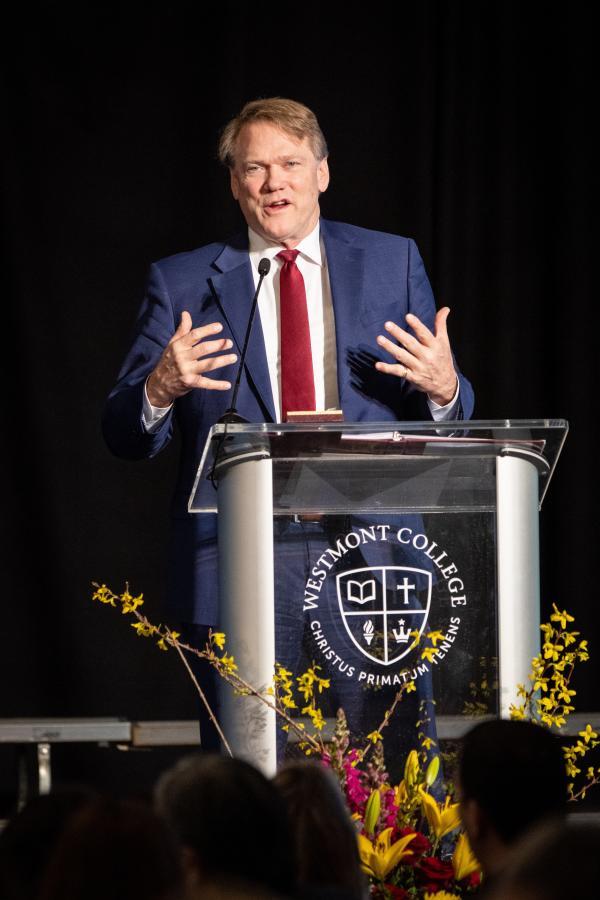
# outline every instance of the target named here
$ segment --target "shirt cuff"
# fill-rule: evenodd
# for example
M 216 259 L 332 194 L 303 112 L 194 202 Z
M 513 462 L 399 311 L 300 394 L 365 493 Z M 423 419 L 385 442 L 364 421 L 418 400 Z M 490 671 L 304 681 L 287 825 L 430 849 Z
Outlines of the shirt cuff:
M 147 380 L 144 385 L 143 400 L 142 421 L 144 428 L 147 433 L 154 433 L 158 428 L 164 418 L 172 408 L 172 404 L 164 408 L 152 406 L 147 395 Z
M 434 401 L 427 397 L 427 401 L 431 415 L 435 422 L 439 422 L 452 419 L 458 403 L 460 383 L 457 376 L 457 381 L 455 393 L 451 401 L 445 405 L 439 405 Z

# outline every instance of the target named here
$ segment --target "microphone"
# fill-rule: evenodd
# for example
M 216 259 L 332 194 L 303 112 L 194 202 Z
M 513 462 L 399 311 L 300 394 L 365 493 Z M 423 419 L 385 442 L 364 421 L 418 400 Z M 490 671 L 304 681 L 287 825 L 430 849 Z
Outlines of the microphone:
M 244 424 L 248 421 L 238 413 L 236 407 L 237 397 L 241 380 L 241 376 L 245 363 L 250 336 L 257 306 L 258 296 L 265 276 L 269 273 L 271 266 L 271 261 L 265 257 L 260 260 L 258 266 L 259 279 L 253 299 L 250 314 L 243 345 L 236 380 L 234 386 L 230 407 L 226 411 L 218 420 L 218 424 Z

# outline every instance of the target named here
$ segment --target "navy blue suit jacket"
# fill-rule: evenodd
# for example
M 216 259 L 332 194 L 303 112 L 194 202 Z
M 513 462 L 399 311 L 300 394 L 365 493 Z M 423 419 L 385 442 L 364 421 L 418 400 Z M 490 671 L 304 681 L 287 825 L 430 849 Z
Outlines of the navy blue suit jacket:
M 213 625 L 217 622 L 216 527 L 215 516 L 188 514 L 187 503 L 208 430 L 228 408 L 231 392 L 195 390 L 178 399 L 155 433 L 146 433 L 142 421 L 144 383 L 179 324 L 183 309 L 191 314 L 194 327 L 216 321 L 223 323 L 222 337 L 231 338 L 239 354 L 245 334 L 254 289 L 246 234 L 226 243 L 216 243 L 157 262 L 151 266 L 146 295 L 137 321 L 135 338 L 104 411 L 103 430 L 107 444 L 116 455 L 131 459 L 151 458 L 169 442 L 176 421 L 182 436 L 180 464 L 173 502 L 168 594 L 173 612 L 184 620 Z M 435 303 L 421 257 L 413 240 L 321 219 L 321 227 L 331 286 L 335 321 L 339 398 L 346 421 L 392 422 L 431 419 L 425 395 L 404 380 L 375 371 L 374 360 L 390 358 L 376 345 L 376 336 L 384 331 L 384 323 L 389 319 L 406 328 L 405 316 L 410 311 L 433 330 Z M 275 415 L 262 330 L 257 317 L 251 337 L 237 404 L 239 413 L 250 421 L 275 421 Z M 473 391 L 468 381 L 459 373 L 460 391 L 457 418 L 470 418 L 473 408 Z

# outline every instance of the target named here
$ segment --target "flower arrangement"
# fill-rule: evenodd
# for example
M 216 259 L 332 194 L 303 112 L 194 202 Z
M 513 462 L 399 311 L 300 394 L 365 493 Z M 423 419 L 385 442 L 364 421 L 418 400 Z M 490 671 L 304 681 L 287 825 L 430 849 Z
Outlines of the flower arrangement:
M 322 736 L 325 722 L 318 704 L 319 695 L 330 687 L 317 664 L 297 676 L 277 664 L 272 687 L 260 692 L 240 677 L 234 658 L 225 651 L 225 634 L 212 631 L 207 646 L 201 650 L 182 643 L 177 633 L 162 625 L 154 625 L 140 612 L 143 596 L 133 597 L 128 589 L 117 595 L 105 585 L 94 585 L 93 599 L 117 608 L 135 618 L 131 625 L 139 636 L 155 638 L 160 649 L 176 648 L 230 753 L 227 742 L 184 655 L 191 652 L 208 660 L 237 693 L 256 697 L 280 715 L 283 729 L 296 731 L 300 747 L 307 756 L 316 756 L 337 776 L 356 826 L 359 854 L 374 900 L 454 900 L 476 892 L 481 880 L 481 872 L 461 825 L 459 809 L 452 786 L 440 783 L 440 758 L 430 737 L 419 731 L 419 748 L 410 751 L 405 761 L 402 780 L 396 785 L 391 784 L 384 758 L 385 729 L 404 694 L 416 688 L 413 681 L 401 686 L 378 728 L 368 735 L 365 746 L 355 747 L 342 709 L 338 711 L 334 733 L 327 744 Z M 533 659 L 529 686 L 517 685 L 517 696 L 520 701 L 511 707 L 511 718 L 535 721 L 542 727 L 560 729 L 573 709 L 571 683 L 575 665 L 588 659 L 587 642 L 569 627 L 574 618 L 554 605 L 549 622 L 541 626 L 543 641 L 541 653 Z M 600 769 L 589 765 L 579 787 L 574 780 L 581 775 L 580 760 L 600 743 L 597 733 L 588 724 L 574 744 L 563 746 L 567 770 L 573 781 L 569 784 L 570 800 L 582 799 L 591 786 L 600 782 Z M 296 711 L 308 718 L 309 728 L 293 716 Z M 430 647 L 438 635 L 434 632 L 428 635 Z
M 441 802 L 430 792 L 438 780 L 440 765 L 438 754 L 427 761 L 427 749 L 411 750 L 406 759 L 403 777 L 398 785 L 392 786 L 385 765 L 383 740 L 377 740 L 367 763 L 365 753 L 352 747 L 344 715 L 340 710 L 330 748 L 323 756 L 323 760 L 337 775 L 357 826 L 359 851 L 363 869 L 369 878 L 372 896 L 381 900 L 403 900 L 436 896 L 440 900 L 465 896 L 478 888 L 481 878 L 480 867 L 471 850 L 465 833 L 460 830 L 459 806 L 448 792 Z

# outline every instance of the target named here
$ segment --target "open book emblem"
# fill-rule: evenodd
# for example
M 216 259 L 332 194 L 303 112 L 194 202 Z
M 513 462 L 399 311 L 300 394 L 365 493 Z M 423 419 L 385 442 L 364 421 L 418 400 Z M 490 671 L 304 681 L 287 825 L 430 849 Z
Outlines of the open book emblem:
M 337 596 L 341 616 L 348 635 L 362 654 L 372 661 L 387 666 L 397 662 L 407 655 L 423 632 L 428 618 L 431 601 L 432 574 L 426 570 L 403 566 L 376 566 L 350 570 L 336 575 Z

